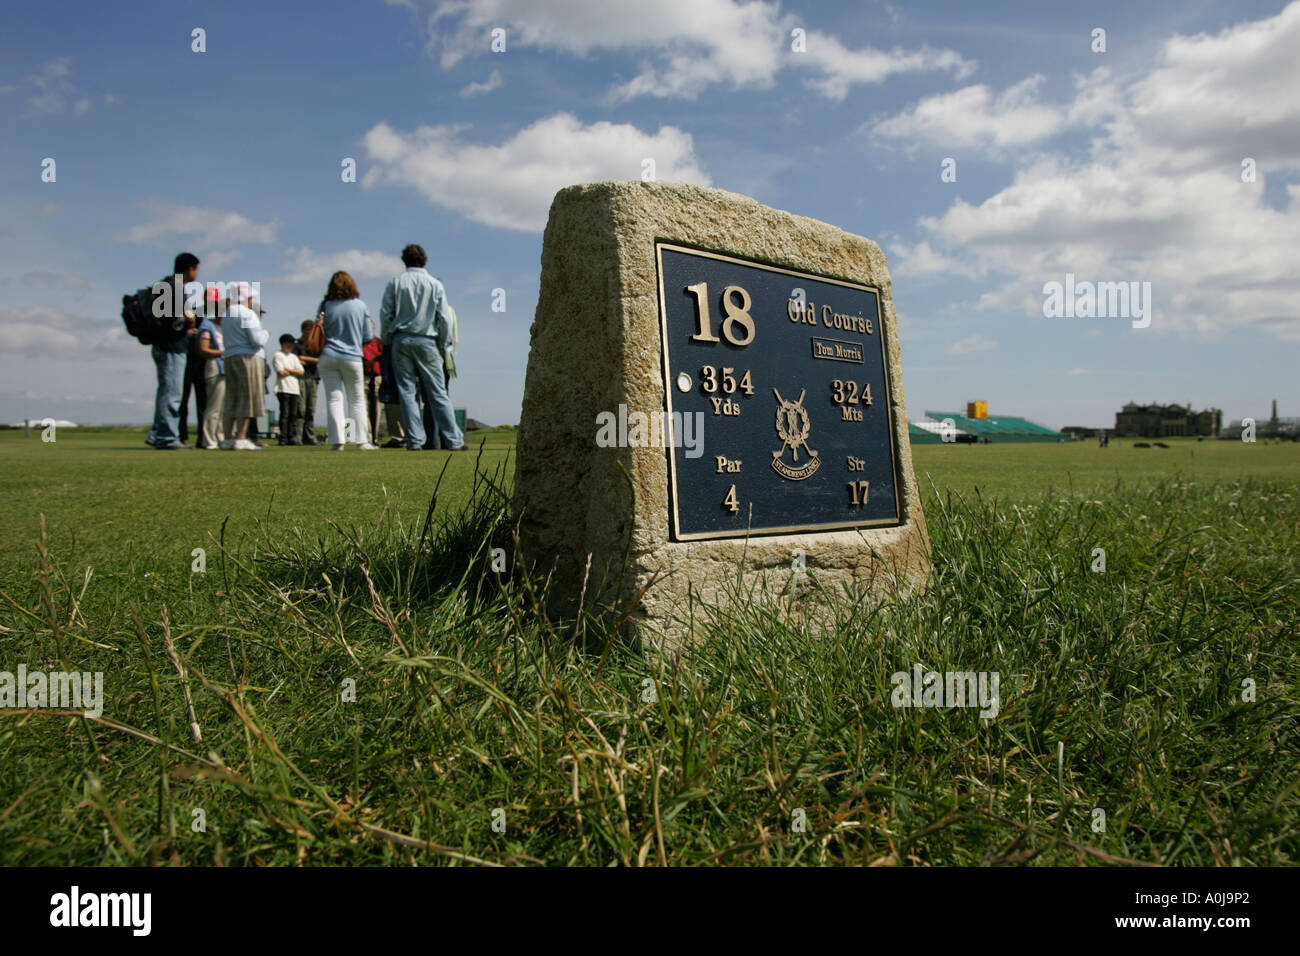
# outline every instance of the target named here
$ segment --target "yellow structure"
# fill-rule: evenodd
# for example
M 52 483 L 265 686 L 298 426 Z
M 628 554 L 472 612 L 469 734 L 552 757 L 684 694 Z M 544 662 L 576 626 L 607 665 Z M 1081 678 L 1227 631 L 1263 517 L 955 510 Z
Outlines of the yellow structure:
M 966 417 L 972 419 L 985 419 L 988 417 L 986 401 L 974 401 L 967 404 L 967 412 Z

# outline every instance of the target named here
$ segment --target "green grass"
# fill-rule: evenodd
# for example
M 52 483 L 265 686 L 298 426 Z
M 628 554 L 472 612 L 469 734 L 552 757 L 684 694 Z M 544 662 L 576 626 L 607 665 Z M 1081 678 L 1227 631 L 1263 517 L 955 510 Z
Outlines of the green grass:
M 794 627 L 775 598 L 741 594 L 726 615 L 700 610 L 709 633 L 689 654 L 648 659 L 617 643 L 601 646 L 602 620 L 550 621 L 538 611 L 540 583 L 490 571 L 491 547 L 513 548 L 507 500 L 510 432 L 492 434 L 474 475 L 475 456 L 273 448 L 258 454 L 152 453 L 134 432 L 62 433 L 54 446 L 0 432 L 6 551 L 0 567 L 0 666 L 105 672 L 104 720 L 0 709 L 0 863 L 177 864 L 493 863 L 676 864 L 1294 864 L 1300 857 L 1300 655 L 1295 622 L 1300 589 L 1300 447 L 1183 442 L 1168 450 L 1049 445 L 916 448 L 936 564 L 927 593 L 871 608 L 829 593 L 817 617 Z M 1001 713 L 985 721 L 973 710 L 892 708 L 890 675 L 919 663 L 931 670 L 993 670 L 1001 675 Z M 162 520 L 147 503 L 185 487 L 197 492 Z M 208 548 L 207 573 L 191 574 L 191 548 Z M 1093 572 L 1094 548 L 1106 549 L 1106 572 Z M 206 814 L 206 833 L 190 828 L 196 807 Z M 1106 811 L 1106 831 L 1093 831 L 1094 807 Z M 1241 700 L 1245 680 L 1254 681 L 1255 701 Z M 577 650 L 581 632 L 598 650 Z M 356 702 L 340 699 L 355 680 Z
M 228 542 L 240 542 L 270 515 L 277 529 L 311 533 L 328 530 L 331 522 L 345 526 L 373 524 L 385 510 L 407 524 L 423 520 L 433 487 L 449 453 L 389 450 L 373 453 L 273 446 L 256 453 L 186 452 L 159 454 L 143 444 L 145 429 L 61 430 L 55 443 L 44 443 L 17 430 L 0 430 L 0 540 L 6 543 L 0 578 L 16 564 L 31 564 L 39 514 L 45 514 L 50 545 L 64 560 L 92 565 L 97 573 L 189 570 L 192 548 L 206 546 L 225 520 Z M 914 466 L 923 491 L 952 489 L 1024 501 L 1054 489 L 1084 492 L 1095 487 L 1180 475 L 1190 481 L 1245 478 L 1294 480 L 1300 473 L 1300 443 L 1274 445 L 1172 439 L 1170 449 L 1098 448 L 1094 441 L 1069 444 L 920 445 L 913 449 Z M 449 511 L 467 499 L 477 455 L 454 457 L 442 482 L 443 509 Z M 480 467 L 491 470 L 514 450 L 514 430 L 494 429 L 470 434 L 473 447 L 484 445 Z M 160 520 L 157 502 L 167 500 L 168 520 Z
M 1095 441 L 1055 444 L 917 445 L 913 450 L 914 467 L 923 488 L 928 486 L 927 474 L 939 489 L 953 488 L 966 493 L 978 488 L 982 493 L 1019 501 L 1052 489 L 1082 493 L 1120 481 L 1128 483 L 1148 482 L 1175 475 L 1191 481 L 1250 478 L 1295 481 L 1300 473 L 1300 443 L 1271 444 L 1173 438 L 1165 440 L 1169 448 L 1136 449 L 1129 438 L 1102 450 Z
M 161 453 L 144 445 L 145 429 L 59 431 L 53 444 L 23 438 L 21 430 L 0 431 L 0 537 L 6 544 L 5 567 L 30 558 L 39 515 L 44 513 L 52 547 L 68 560 L 94 565 L 97 573 L 189 570 L 193 548 L 210 546 L 209 533 L 218 534 L 225 519 L 228 540 L 239 542 L 269 517 L 278 530 L 326 531 L 330 525 L 373 524 L 386 511 L 405 520 L 423 520 L 437 476 L 448 458 L 453 458 L 442 484 L 448 502 L 464 501 L 471 485 L 477 454 L 406 451 L 398 448 L 363 453 L 353 446 L 336 453 L 326 447 L 268 447 L 258 452 L 185 451 Z M 514 430 L 494 429 L 469 433 L 468 440 L 476 451 L 483 445 L 480 467 L 492 468 L 513 452 Z

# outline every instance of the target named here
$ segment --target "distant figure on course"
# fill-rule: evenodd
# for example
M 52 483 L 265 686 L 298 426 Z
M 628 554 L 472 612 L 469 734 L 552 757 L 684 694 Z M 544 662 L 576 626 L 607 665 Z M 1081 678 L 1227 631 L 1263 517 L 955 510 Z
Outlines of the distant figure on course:
M 384 404 L 384 419 L 388 429 L 389 439 L 380 447 L 387 448 L 405 448 L 405 434 L 402 407 L 396 384 L 396 380 L 391 361 L 391 350 L 380 351 L 378 360 L 380 369 L 379 376 L 378 401 Z
M 294 352 L 295 338 L 286 332 L 279 338 L 280 350 L 272 357 L 276 377 L 276 392 L 279 402 L 280 427 L 279 445 L 301 445 L 301 436 L 299 422 L 300 381 L 304 374 L 303 366 Z
M 363 353 L 364 387 L 367 406 L 367 418 L 372 442 L 378 445 L 379 427 L 378 411 L 380 403 L 378 396 L 382 381 L 380 369 L 380 356 L 383 350 L 381 340 L 374 336 L 373 320 L 371 320 L 372 337 L 364 344 Z
M 318 364 L 319 358 L 307 354 L 305 343 L 307 332 L 314 323 L 310 320 L 306 320 L 301 323 L 300 336 L 295 344 L 294 351 L 304 368 L 304 375 L 300 381 L 302 422 L 301 441 L 303 445 L 315 445 L 319 443 L 315 431 L 316 397 L 320 380 Z
M 407 450 L 421 450 L 427 440 L 421 412 L 420 389 L 428 396 L 434 421 L 448 447 L 455 450 L 469 450 L 458 427 L 446 388 L 444 354 L 450 343 L 451 330 L 445 291 L 441 282 L 426 271 L 427 256 L 420 245 L 410 244 L 400 254 L 407 270 L 388 283 L 384 293 L 380 317 L 381 335 L 386 351 L 392 350 L 392 361 L 402 405 Z
M 223 329 L 226 390 L 224 400 L 225 438 L 220 447 L 229 450 L 256 450 L 260 447 L 249 439 L 250 424 L 265 414 L 264 346 L 270 336 L 262 326 L 249 283 L 241 282 L 236 284 L 227 308 Z
M 182 315 L 172 316 L 172 337 L 152 345 L 151 352 L 156 367 L 157 383 L 153 424 L 146 440 L 147 444 L 162 450 L 180 450 L 188 447 L 180 437 L 180 406 L 183 394 L 187 357 L 191 335 L 196 332 L 197 312 L 202 309 L 203 288 L 197 281 L 200 259 L 186 251 L 175 256 L 172 276 L 163 281 L 176 285 L 178 275 L 183 288 L 172 290 L 172 303 L 183 303 Z
M 369 431 L 363 378 L 362 348 L 372 337 L 370 315 L 353 279 L 347 272 L 337 271 L 331 277 L 322 307 L 326 344 L 320 356 L 318 365 L 327 400 L 328 441 L 334 451 L 342 450 L 346 442 L 356 442 L 362 450 L 375 450 Z M 346 422 L 351 422 L 351 435 L 347 428 Z
M 218 449 L 224 438 L 221 419 L 223 411 L 225 390 L 223 344 L 221 329 L 222 318 L 220 310 L 214 310 L 214 314 L 203 319 L 198 328 L 198 352 L 204 363 L 203 374 L 206 392 L 206 402 L 200 427 L 199 448 L 208 449 Z

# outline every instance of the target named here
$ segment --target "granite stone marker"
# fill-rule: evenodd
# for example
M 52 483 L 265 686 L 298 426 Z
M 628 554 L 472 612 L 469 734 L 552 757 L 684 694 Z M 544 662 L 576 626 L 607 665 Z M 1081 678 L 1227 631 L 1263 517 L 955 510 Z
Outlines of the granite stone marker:
M 551 578 L 551 608 L 564 615 L 597 603 L 630 609 L 629 630 L 659 646 L 688 639 L 705 606 L 725 606 L 729 595 L 763 587 L 794 614 L 807 610 L 819 585 L 872 601 L 924 585 L 929 569 L 925 524 L 911 462 L 890 277 L 877 243 L 821 222 L 776 210 L 734 193 L 676 183 L 608 182 L 567 187 L 555 195 L 544 237 L 542 273 L 518 437 L 515 494 L 524 566 Z

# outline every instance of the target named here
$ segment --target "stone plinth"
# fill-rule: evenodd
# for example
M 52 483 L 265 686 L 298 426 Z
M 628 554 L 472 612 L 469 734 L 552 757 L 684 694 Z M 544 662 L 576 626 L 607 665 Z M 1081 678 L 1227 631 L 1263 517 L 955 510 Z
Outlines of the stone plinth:
M 563 614 L 598 603 L 636 606 L 627 626 L 656 645 L 689 638 L 693 602 L 725 601 L 724 581 L 742 572 L 742 590 L 758 582 L 796 611 L 811 598 L 810 577 L 838 592 L 845 583 L 862 599 L 877 600 L 924 584 L 929 568 L 925 523 L 911 461 L 891 280 L 878 244 L 825 223 L 770 208 L 738 194 L 677 183 L 632 181 L 575 185 L 557 193 L 543 239 L 542 273 L 518 437 L 515 491 L 523 563 L 541 577 L 551 575 L 551 610 Z M 741 418 L 704 417 L 703 452 L 710 460 L 731 449 L 740 428 L 752 430 L 742 478 L 787 495 L 807 488 L 810 502 L 827 500 L 833 530 L 745 534 L 746 523 L 765 510 L 768 527 L 781 526 L 760 491 L 738 511 L 721 500 L 725 479 L 698 478 L 684 486 L 685 449 L 639 444 L 605 448 L 596 440 L 602 422 L 626 410 L 662 413 L 672 403 L 700 402 L 713 375 L 693 357 L 714 355 L 740 373 L 747 356 L 761 356 L 757 345 L 745 351 L 743 323 L 717 334 L 725 313 L 742 308 L 745 294 L 706 290 L 714 312 L 698 335 L 669 337 L 669 312 L 661 310 L 662 247 L 667 243 L 715 256 L 720 268 L 769 267 L 770 282 L 811 287 L 822 279 L 878 305 L 878 311 L 835 317 L 818 302 L 806 328 L 797 328 L 800 305 L 754 300 L 755 341 L 767 346 L 779 337 L 803 361 L 808 348 L 846 348 L 846 365 L 805 361 L 819 373 L 866 376 L 862 350 L 888 371 L 871 403 L 842 408 L 845 418 L 862 410 L 878 435 L 866 459 L 892 470 L 891 482 L 875 481 L 872 502 L 890 512 L 870 527 L 844 528 L 858 514 L 852 475 L 843 475 L 845 455 L 825 451 L 821 479 L 798 485 L 811 453 L 840 423 L 840 408 L 819 384 L 795 405 L 802 380 L 759 381 L 752 391 L 734 393 Z M 729 520 L 737 528 L 724 537 L 686 533 L 676 508 L 691 495 L 703 496 L 707 521 Z M 815 423 L 801 450 L 785 451 L 805 405 Z M 785 426 L 776 410 L 780 401 L 796 413 Z M 666 290 L 681 315 L 683 288 Z M 760 455 L 751 451 L 762 440 L 772 445 Z M 683 367 L 664 361 L 666 348 Z

